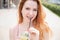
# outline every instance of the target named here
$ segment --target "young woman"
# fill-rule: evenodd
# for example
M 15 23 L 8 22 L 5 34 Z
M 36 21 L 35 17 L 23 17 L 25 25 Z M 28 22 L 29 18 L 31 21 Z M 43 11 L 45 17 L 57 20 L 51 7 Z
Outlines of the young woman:
M 18 25 L 16 26 L 13 29 L 10 29 L 10 40 L 49 40 L 50 34 L 51 33 L 50 28 L 46 25 L 46 22 L 44 21 L 45 15 L 43 9 L 42 9 L 42 5 L 41 2 L 39 0 L 21 0 L 21 2 L 19 3 L 19 8 L 18 8 L 18 16 L 19 16 L 19 21 L 18 21 Z M 25 33 L 26 33 L 26 34 Z M 25 35 L 24 35 L 25 34 Z M 27 37 L 26 36 L 27 36 Z

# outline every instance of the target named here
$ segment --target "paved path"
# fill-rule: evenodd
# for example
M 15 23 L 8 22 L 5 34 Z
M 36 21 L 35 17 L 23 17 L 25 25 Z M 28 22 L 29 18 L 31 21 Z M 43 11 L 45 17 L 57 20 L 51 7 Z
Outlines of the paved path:
M 9 28 L 10 28 L 16 25 L 17 23 L 17 14 L 16 16 L 17 12 L 16 9 L 0 9 L 0 40 L 9 40 Z
M 0 40 L 9 40 L 9 28 L 13 28 L 13 25 L 14 27 L 17 23 L 17 9 L 0 9 Z M 52 12 L 46 8 L 44 7 L 43 7 L 46 13 L 46 21 L 47 21 L 49 26 L 52 30 L 54 34 L 53 37 L 53 39 L 51 40 L 60 40 L 59 36 L 60 37 L 59 33 L 60 34 L 59 28 L 60 30 L 60 24 L 59 26 L 60 22 L 60 17 L 56 16 L 58 15 L 53 14 L 53 12 Z
M 46 13 L 46 20 L 49 26 L 52 30 L 53 32 L 53 36 L 52 40 L 60 40 L 60 30 L 59 32 L 60 26 L 60 17 L 59 17 L 51 11 L 48 9 L 44 7 L 43 7 Z

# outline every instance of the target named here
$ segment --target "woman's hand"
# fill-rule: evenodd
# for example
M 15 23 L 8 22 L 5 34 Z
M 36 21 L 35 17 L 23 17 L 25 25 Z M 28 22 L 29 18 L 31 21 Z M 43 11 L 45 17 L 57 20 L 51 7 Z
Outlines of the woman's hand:
M 29 30 L 30 36 L 30 40 L 39 40 L 39 31 L 36 29 L 32 27 L 30 27 Z

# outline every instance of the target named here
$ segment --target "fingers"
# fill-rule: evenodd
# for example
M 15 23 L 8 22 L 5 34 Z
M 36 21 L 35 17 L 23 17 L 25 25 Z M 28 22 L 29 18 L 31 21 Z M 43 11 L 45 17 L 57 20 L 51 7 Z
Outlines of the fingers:
M 30 35 L 30 39 L 33 40 L 39 40 L 39 31 L 36 29 L 32 27 L 29 28 Z
M 39 31 L 36 29 L 32 27 L 30 27 L 29 30 L 30 33 L 36 35 L 36 34 L 39 35 Z

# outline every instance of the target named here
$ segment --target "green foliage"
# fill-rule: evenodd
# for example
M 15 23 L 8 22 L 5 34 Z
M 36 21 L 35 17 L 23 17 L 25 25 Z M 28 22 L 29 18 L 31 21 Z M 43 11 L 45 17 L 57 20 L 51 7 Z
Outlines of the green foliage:
M 43 5 L 52 11 L 59 16 L 60 16 L 60 5 L 53 4 L 43 3 L 42 2 Z

